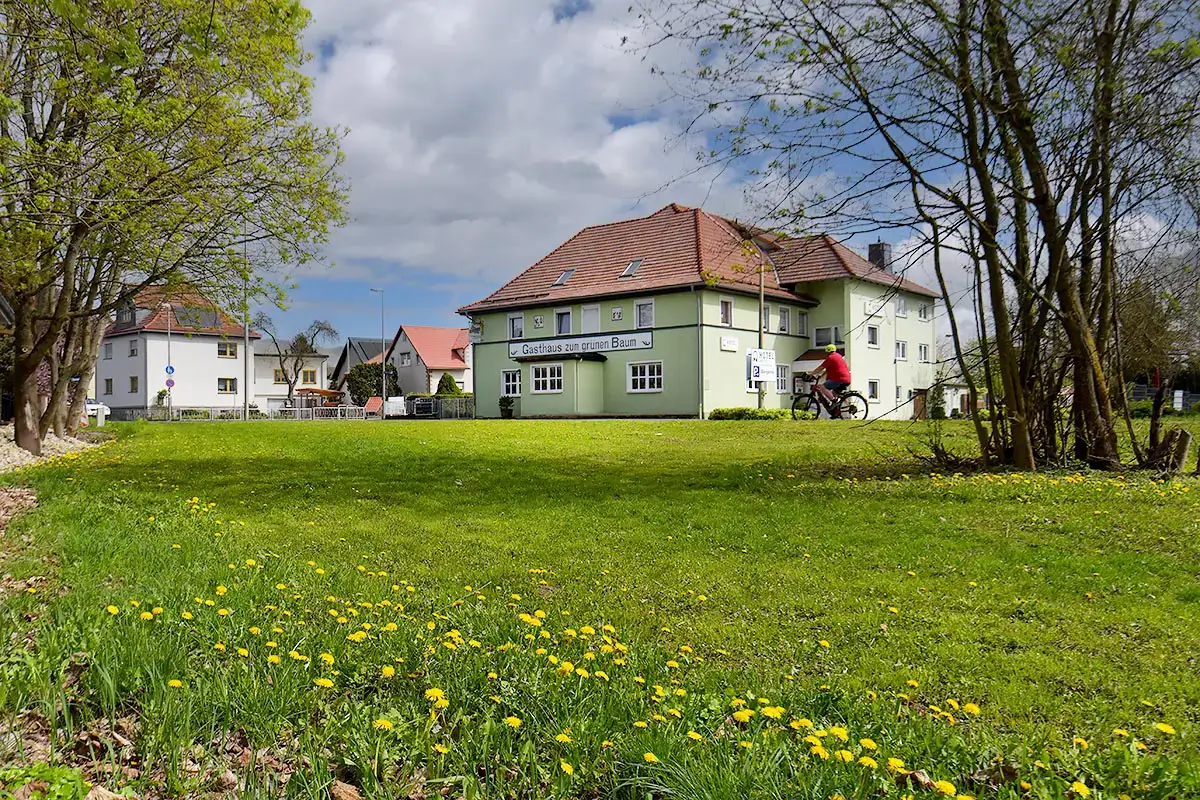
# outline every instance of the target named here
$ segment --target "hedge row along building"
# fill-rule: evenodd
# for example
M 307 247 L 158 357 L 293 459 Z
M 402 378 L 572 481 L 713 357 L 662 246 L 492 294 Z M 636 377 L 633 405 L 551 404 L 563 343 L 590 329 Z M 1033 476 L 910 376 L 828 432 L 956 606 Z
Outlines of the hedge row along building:
M 828 236 L 787 239 L 698 209 L 672 204 L 647 217 L 586 228 L 484 299 L 458 309 L 471 320 L 474 345 L 473 383 L 478 417 L 499 417 L 499 397 L 512 396 L 517 417 L 648 416 L 705 417 L 713 408 L 756 405 L 757 386 L 750 383 L 747 351 L 758 347 L 760 272 L 764 286 L 763 347 L 775 351 L 779 372 L 776 383 L 766 388 L 765 407 L 789 408 L 795 371 L 816 366 L 826 345 L 834 342 L 850 363 L 856 388 L 872 400 L 871 416 L 911 417 L 912 406 L 894 407 L 934 382 L 934 292 L 889 270 L 890 246 L 872 245 L 874 264 Z

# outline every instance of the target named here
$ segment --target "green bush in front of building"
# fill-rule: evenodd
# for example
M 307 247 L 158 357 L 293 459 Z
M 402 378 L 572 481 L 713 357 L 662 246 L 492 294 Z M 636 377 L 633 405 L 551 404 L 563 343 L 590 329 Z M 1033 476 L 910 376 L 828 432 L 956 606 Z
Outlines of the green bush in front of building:
M 734 408 L 718 408 L 710 412 L 708 419 L 717 421 L 732 420 L 791 420 L 791 412 L 787 409 L 763 409 L 748 407 L 736 407 Z

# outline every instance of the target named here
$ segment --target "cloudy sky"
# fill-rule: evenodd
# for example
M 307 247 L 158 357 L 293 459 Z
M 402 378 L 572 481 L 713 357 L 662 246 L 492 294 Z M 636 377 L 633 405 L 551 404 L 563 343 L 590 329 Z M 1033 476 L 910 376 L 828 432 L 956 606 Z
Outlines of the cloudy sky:
M 317 122 L 349 128 L 343 147 L 351 187 L 351 224 L 336 232 L 327 253 L 329 265 L 300 273 L 289 310 L 275 313 L 283 331 L 302 328 L 315 317 L 329 319 L 343 335 L 378 336 L 380 303 L 369 287 L 383 287 L 388 336 L 398 324 L 464 325 L 455 308 L 483 297 L 584 226 L 648 214 L 673 201 L 743 218 L 750 215 L 735 174 L 695 173 L 701 139 L 681 137 L 682 115 L 667 86 L 631 48 L 643 36 L 626 0 L 307 0 L 315 18 L 306 42 L 312 52 Z M 669 62 L 676 55 L 657 49 L 654 59 Z

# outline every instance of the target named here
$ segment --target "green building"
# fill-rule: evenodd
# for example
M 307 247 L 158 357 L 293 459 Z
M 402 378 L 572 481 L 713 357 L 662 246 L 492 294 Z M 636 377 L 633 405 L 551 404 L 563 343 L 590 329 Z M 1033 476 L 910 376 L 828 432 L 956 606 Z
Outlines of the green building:
M 793 371 L 815 367 L 826 344 L 835 342 L 851 364 L 855 387 L 879 404 L 871 416 L 890 415 L 892 395 L 899 399 L 932 384 L 933 293 L 888 270 L 886 246 L 879 246 L 877 266 L 827 236 L 787 240 L 703 211 L 672 204 L 647 217 L 586 228 L 489 296 L 458 311 L 471 319 L 477 416 L 499 417 L 499 397 L 512 396 L 516 417 L 647 416 L 705 417 L 713 408 L 757 405 L 757 384 L 750 383 L 748 350 L 759 348 L 759 322 L 763 322 L 762 348 L 774 351 L 779 375 L 766 391 L 765 407 L 790 407 Z

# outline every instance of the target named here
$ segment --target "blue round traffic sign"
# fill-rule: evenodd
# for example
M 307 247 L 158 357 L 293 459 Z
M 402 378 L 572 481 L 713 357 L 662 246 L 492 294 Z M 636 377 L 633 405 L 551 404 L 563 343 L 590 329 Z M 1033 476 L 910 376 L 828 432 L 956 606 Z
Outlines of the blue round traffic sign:
M 167 379 L 165 383 L 165 384 L 167 388 L 171 388 L 175 385 L 175 381 L 172 379 Z
M 175 371 L 175 368 L 171 365 L 167 365 L 165 369 L 166 374 L 169 375 L 173 375 Z

